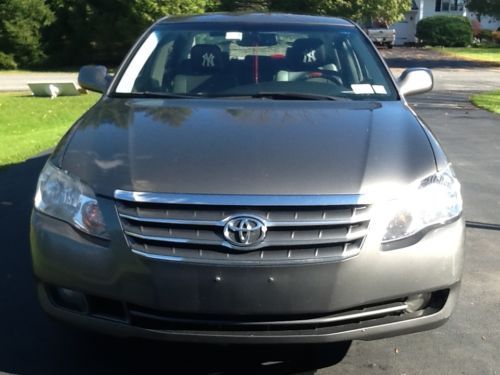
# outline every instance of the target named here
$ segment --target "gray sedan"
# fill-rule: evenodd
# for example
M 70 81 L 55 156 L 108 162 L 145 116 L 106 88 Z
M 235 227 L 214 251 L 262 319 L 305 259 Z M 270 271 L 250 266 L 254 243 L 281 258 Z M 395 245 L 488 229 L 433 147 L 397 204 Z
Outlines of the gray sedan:
M 64 136 L 40 175 L 31 222 L 32 257 L 41 305 L 49 315 L 74 324 L 120 336 L 217 343 L 331 343 L 380 338 L 434 328 L 446 322 L 456 304 L 462 271 L 464 231 L 460 185 L 440 145 L 419 117 L 406 105 L 405 96 L 431 90 L 434 81 L 428 69 L 410 69 L 395 80 L 365 34 L 353 23 L 343 19 L 279 14 L 211 14 L 162 19 L 153 25 L 137 42 L 113 78 L 102 65 L 81 68 L 80 85 L 104 95 Z

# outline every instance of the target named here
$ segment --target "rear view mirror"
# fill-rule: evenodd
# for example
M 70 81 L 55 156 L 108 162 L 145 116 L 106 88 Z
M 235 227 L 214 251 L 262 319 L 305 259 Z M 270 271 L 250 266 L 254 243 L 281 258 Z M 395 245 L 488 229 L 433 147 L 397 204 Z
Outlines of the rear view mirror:
M 108 85 L 111 80 L 111 76 L 107 74 L 107 67 L 100 65 L 86 65 L 81 68 L 78 77 L 78 82 L 81 87 L 93 91 L 102 93 L 107 90 Z
M 431 69 L 421 68 L 411 68 L 406 70 L 402 73 L 398 79 L 398 84 L 401 95 L 407 96 L 419 94 L 427 92 L 433 89 L 433 77 Z
M 244 47 L 259 46 L 274 46 L 278 44 L 277 34 L 271 33 L 247 32 L 244 32 L 241 41 L 237 41 L 237 45 Z

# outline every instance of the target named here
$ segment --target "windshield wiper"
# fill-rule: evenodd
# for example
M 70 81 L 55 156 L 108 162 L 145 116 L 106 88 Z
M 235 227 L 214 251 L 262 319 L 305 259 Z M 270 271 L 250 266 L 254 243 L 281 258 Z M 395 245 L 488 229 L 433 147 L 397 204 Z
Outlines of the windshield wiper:
M 266 98 L 282 100 L 333 100 L 331 101 L 340 100 L 351 100 L 346 98 L 320 94 L 307 93 L 289 92 L 257 92 L 257 93 L 249 95 L 253 98 Z
M 175 99 L 192 98 L 196 98 L 200 96 L 194 96 L 188 95 L 162 92 L 142 91 L 143 92 L 120 93 L 116 93 L 116 92 L 112 94 L 113 97 L 134 98 L 170 98 Z

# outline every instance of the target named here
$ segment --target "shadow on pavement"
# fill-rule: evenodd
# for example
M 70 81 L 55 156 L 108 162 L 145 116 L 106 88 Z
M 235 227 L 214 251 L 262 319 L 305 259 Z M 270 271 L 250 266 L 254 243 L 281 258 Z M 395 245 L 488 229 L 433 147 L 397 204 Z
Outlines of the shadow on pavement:
M 432 69 L 438 68 L 447 69 L 465 69 L 478 68 L 499 67 L 499 63 L 465 60 L 455 57 L 442 54 L 435 50 L 427 48 L 401 47 L 397 47 L 389 50 L 381 49 L 380 52 L 388 64 L 392 68 L 401 68 L 424 67 Z
M 478 62 L 466 60 L 459 60 L 443 58 L 439 60 L 429 59 L 413 59 L 410 57 L 406 58 L 398 57 L 389 57 L 385 59 L 390 68 L 402 68 L 423 67 L 431 69 L 439 68 L 448 69 L 465 69 L 478 68 L 499 67 L 493 63 L 483 62 Z
M 78 331 L 49 320 L 39 308 L 35 292 L 35 281 L 32 273 L 29 246 L 29 219 L 37 177 L 47 158 L 43 155 L 20 164 L 0 169 L 0 223 L 2 239 L 2 257 L 0 264 L 0 372 L 24 374 L 68 373 L 75 374 L 93 374 L 116 373 L 124 374 L 141 373 L 253 374 L 284 374 L 313 373 L 316 368 L 331 366 L 341 360 L 348 347 L 342 347 L 337 354 L 334 347 L 263 347 L 191 345 L 112 338 Z

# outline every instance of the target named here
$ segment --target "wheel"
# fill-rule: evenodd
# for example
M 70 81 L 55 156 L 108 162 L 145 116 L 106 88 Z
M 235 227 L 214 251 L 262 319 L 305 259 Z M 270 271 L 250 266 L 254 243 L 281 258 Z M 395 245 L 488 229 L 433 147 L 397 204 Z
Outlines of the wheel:
M 393 47 L 393 45 L 394 44 L 391 43 L 387 44 L 387 48 L 390 49 L 394 48 Z

